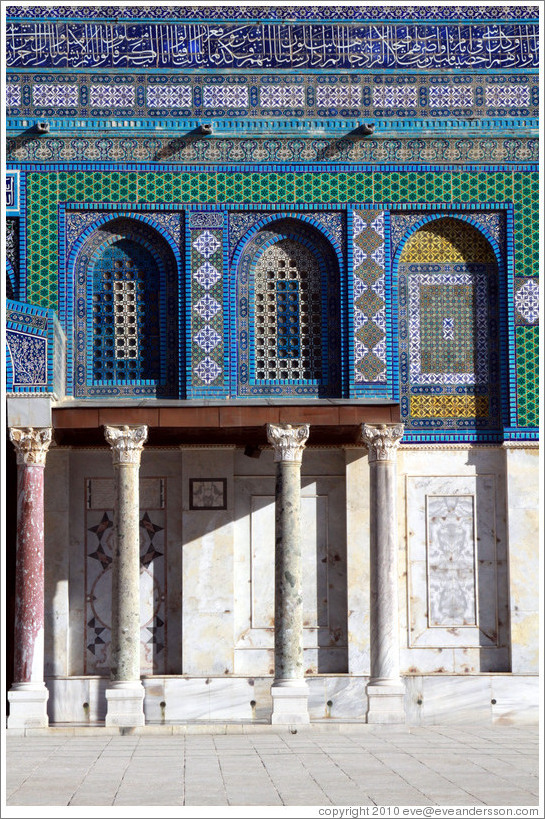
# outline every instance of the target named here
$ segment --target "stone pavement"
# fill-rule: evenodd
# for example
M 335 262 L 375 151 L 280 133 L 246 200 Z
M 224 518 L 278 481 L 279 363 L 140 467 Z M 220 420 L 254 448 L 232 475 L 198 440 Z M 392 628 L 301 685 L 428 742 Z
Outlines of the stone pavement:
M 6 784 L 3 803 L 8 806 L 445 806 L 538 806 L 538 726 L 461 725 L 425 727 L 315 724 L 298 728 L 296 733 L 278 726 L 178 726 L 164 735 L 144 729 L 137 735 L 106 734 L 103 730 L 55 731 L 24 737 L 6 736 Z M 317 808 L 307 815 L 318 816 Z M 131 816 L 139 815 L 133 808 Z

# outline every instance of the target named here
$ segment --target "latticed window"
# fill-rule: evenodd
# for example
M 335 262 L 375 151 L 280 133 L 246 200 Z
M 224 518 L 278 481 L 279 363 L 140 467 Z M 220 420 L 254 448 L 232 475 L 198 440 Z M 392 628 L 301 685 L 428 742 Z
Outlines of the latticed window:
M 108 246 L 95 261 L 93 273 L 93 378 L 97 381 L 143 381 L 160 378 L 160 339 L 159 304 L 160 278 L 158 266 L 152 254 L 138 242 L 128 239 L 121 239 Z
M 305 380 L 320 379 L 322 370 L 322 309 L 321 272 L 316 256 L 303 244 L 293 239 L 284 238 L 267 248 L 260 256 L 255 267 L 254 337 L 255 341 L 255 378 L 270 380 Z

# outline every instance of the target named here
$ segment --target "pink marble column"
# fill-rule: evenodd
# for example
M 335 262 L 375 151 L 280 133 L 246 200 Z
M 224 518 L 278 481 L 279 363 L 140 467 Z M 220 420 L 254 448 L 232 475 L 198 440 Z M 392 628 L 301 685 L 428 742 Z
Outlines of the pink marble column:
M 10 705 L 8 728 L 15 729 L 48 726 L 48 720 L 46 706 L 48 695 L 43 676 L 44 670 L 44 472 L 46 456 L 52 437 L 52 428 L 21 428 L 15 427 L 10 429 L 10 438 L 16 448 L 18 469 L 17 506 L 17 542 L 16 565 L 14 682 L 8 694 Z

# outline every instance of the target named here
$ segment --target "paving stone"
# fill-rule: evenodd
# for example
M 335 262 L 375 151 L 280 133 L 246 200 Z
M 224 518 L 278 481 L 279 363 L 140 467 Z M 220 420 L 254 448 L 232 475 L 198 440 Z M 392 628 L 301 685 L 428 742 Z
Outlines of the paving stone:
M 312 731 L 312 725 L 303 736 L 288 735 L 270 725 L 268 733 L 170 737 L 138 736 L 127 738 L 110 735 L 88 738 L 78 736 L 54 737 L 6 737 L 6 795 L 8 806 L 55 805 L 177 806 L 278 805 L 304 806 L 401 805 L 517 805 L 538 805 L 538 728 L 526 727 L 524 731 L 505 726 L 484 730 L 481 738 L 476 728 L 448 729 L 437 726 L 386 731 L 368 726 L 352 726 L 345 732 Z

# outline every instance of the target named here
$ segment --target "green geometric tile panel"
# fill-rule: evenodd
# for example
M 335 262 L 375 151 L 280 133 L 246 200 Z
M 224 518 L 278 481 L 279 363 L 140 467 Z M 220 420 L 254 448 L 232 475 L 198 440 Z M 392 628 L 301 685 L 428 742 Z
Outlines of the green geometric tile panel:
M 518 427 L 537 427 L 539 422 L 539 410 L 538 406 L 539 394 L 539 326 L 534 326 L 516 327 L 517 386 Z
M 539 182 L 537 174 L 514 173 L 513 188 L 514 214 L 514 243 L 516 275 L 529 276 L 537 275 L 539 268 L 539 237 L 537 215 L 539 211 Z
M 361 202 L 365 203 L 436 202 L 449 203 L 515 201 L 515 254 L 517 275 L 536 275 L 538 252 L 537 204 L 538 182 L 536 173 L 481 172 L 375 172 L 371 173 L 313 172 L 284 173 L 278 172 L 89 172 L 30 173 L 28 177 L 28 299 L 32 304 L 56 308 L 58 263 L 57 202 L 132 203 L 269 203 L 273 204 Z

